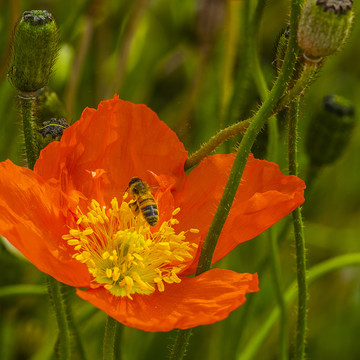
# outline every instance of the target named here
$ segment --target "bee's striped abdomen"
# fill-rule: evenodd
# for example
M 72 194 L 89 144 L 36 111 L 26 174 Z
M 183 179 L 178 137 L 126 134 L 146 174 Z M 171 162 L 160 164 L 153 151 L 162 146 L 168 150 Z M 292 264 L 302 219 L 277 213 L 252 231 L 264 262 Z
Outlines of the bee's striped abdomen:
M 136 216 L 140 210 L 144 218 L 150 226 L 154 226 L 157 224 L 159 217 L 157 205 L 155 200 L 151 193 L 150 188 L 145 182 L 138 178 L 132 178 L 129 183 L 129 191 L 134 200 L 129 204 L 133 211 Z
M 140 209 L 145 219 L 151 226 L 155 226 L 157 224 L 158 220 L 158 211 L 156 203 L 154 199 L 148 198 L 141 201 L 140 202 Z

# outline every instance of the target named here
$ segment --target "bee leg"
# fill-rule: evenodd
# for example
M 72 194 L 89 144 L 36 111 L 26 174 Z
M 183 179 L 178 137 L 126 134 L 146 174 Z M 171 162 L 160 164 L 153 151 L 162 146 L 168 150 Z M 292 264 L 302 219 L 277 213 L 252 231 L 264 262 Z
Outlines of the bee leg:
M 128 203 L 128 204 L 131 210 L 135 217 L 136 216 L 139 214 L 139 207 L 136 201 L 134 200 L 133 200 Z

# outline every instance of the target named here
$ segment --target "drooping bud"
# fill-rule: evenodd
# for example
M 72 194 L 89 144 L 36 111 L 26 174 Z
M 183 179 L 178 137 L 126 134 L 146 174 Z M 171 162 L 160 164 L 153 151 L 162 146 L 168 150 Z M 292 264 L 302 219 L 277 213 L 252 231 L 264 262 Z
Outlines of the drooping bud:
M 352 0 L 307 0 L 304 4 L 300 18 L 298 32 L 298 43 L 304 52 L 304 57 L 311 61 L 333 54 L 339 50 L 344 44 L 349 35 L 353 18 Z
M 50 143 L 57 140 L 60 140 L 62 136 L 63 132 L 69 125 L 64 118 L 58 118 L 60 119 L 53 118 L 49 120 L 44 122 L 43 122 L 42 126 L 38 129 L 38 134 L 39 132 L 38 138 L 37 136 L 39 148 L 42 149 Z
M 354 108 L 348 100 L 336 95 L 329 95 L 324 98 L 323 103 L 323 108 L 313 116 L 307 133 L 306 144 L 306 150 L 312 165 L 319 166 L 327 165 L 332 163 L 339 158 L 346 148 L 350 139 L 352 131 L 355 125 Z
M 42 88 L 37 91 L 36 90 L 35 113 L 35 118 L 37 123 L 40 128 L 43 123 L 53 118 L 59 119 L 62 118 L 66 118 L 66 111 L 64 106 L 54 91 L 47 87 Z
M 43 87 L 48 83 L 52 67 L 56 58 L 58 47 L 58 30 L 52 15 L 48 12 L 44 10 L 33 10 L 31 11 L 25 11 L 15 29 L 13 43 L 12 55 L 8 75 L 10 81 L 14 87 L 23 92 L 33 92 Z

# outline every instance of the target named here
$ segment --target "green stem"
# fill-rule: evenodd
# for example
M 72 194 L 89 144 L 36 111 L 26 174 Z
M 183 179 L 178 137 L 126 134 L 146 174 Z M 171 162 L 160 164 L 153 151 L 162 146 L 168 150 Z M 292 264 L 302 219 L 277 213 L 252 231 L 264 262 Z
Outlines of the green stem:
M 305 353 L 306 329 L 307 323 L 307 310 L 308 294 L 306 274 L 306 255 L 301 208 L 299 207 L 292 212 L 293 219 L 295 240 L 296 253 L 298 292 L 298 308 L 297 327 L 295 353 L 295 359 L 300 360 L 304 359 Z M 291 104 L 289 111 L 289 155 L 289 174 L 297 176 L 298 174 L 297 163 L 297 129 L 298 121 L 299 99 Z
M 8 286 L 0 287 L 0 299 L 3 298 L 7 297 L 20 296 L 39 296 L 46 295 L 46 290 L 43 286 L 35 285 L 10 285 L 12 286 Z
M 289 92 L 281 98 L 276 107 L 275 112 L 277 112 L 281 110 L 287 105 L 293 101 L 298 99 L 301 94 L 307 89 L 316 78 L 316 75 L 319 69 L 323 62 L 315 63 L 310 62 L 306 62 L 303 70 L 300 77 L 296 82 L 293 88 L 291 88 Z
M 243 121 L 230 126 L 220 131 L 215 135 L 206 143 L 198 150 L 196 152 L 189 156 L 185 163 L 184 168 L 186 170 L 190 169 L 211 153 L 219 145 L 231 137 L 242 132 L 245 132 L 249 125 L 252 119 L 247 120 Z
M 61 296 L 64 302 L 64 309 L 67 320 L 70 333 L 71 339 L 73 339 L 74 344 L 74 348 L 76 351 L 77 356 L 79 360 L 86 360 L 85 350 L 77 327 L 75 322 L 71 304 L 71 297 L 75 292 L 75 288 L 69 286 L 61 283 L 59 283 Z
M 38 157 L 39 153 L 35 139 L 33 114 L 36 97 L 35 93 L 19 93 L 18 97 L 20 108 L 20 114 L 22 122 L 27 162 L 30 169 L 34 169 L 33 168 Z
M 251 148 L 255 140 L 257 135 L 273 111 L 281 96 L 286 89 L 286 85 L 291 77 L 296 60 L 297 49 L 296 32 L 301 5 L 301 0 L 292 1 L 290 33 L 289 43 L 282 68 L 278 77 L 273 87 L 268 96 L 250 124 L 240 144 L 226 185 L 221 199 L 203 244 L 199 261 L 196 273 L 198 275 L 210 269 L 213 253 L 215 249 L 218 238 L 224 225 L 232 204 L 242 176 Z M 189 338 L 191 330 L 180 331 L 176 339 L 176 343 L 180 343 L 181 347 L 180 353 L 184 354 L 187 346 L 188 341 L 179 341 L 180 338 L 187 339 Z M 182 359 L 182 357 L 174 358 L 170 357 L 171 360 L 178 359 Z
M 123 357 L 124 350 L 124 346 L 122 346 L 122 340 L 124 328 L 125 327 L 121 324 L 119 322 L 116 328 L 115 335 L 114 358 L 114 360 L 121 360 Z M 125 355 L 124 358 L 126 355 L 125 353 Z
M 272 112 L 286 88 L 286 85 L 292 74 L 296 59 L 297 48 L 296 37 L 296 32 L 298 17 L 300 10 L 300 1 L 292 1 L 291 24 L 289 43 L 282 68 L 276 81 L 268 96 L 250 124 L 240 144 L 222 197 L 203 244 L 196 275 L 198 275 L 209 269 L 213 253 L 219 236 L 224 225 L 232 204 L 242 176 L 251 148 L 258 134 L 268 118 L 270 117 Z
M 114 360 L 115 358 L 115 343 L 117 331 L 117 326 L 118 328 L 119 324 L 116 320 L 109 316 L 108 316 L 106 321 L 104 338 L 103 347 L 103 360 Z
M 66 303 L 63 296 L 60 283 L 50 276 L 48 276 L 48 290 L 50 297 L 55 313 L 58 325 L 59 330 L 58 355 L 58 360 L 69 360 L 71 357 L 71 345 L 70 328 L 68 320 L 66 313 Z
M 183 357 L 186 351 L 192 331 L 193 330 L 189 329 L 187 330 L 177 330 L 177 333 L 175 341 L 172 347 L 171 352 L 169 358 L 171 360 L 181 360 Z
M 247 343 L 246 347 L 242 346 L 238 348 L 236 360 L 252 360 L 275 324 L 280 314 L 279 310 L 276 306 L 266 318 L 262 325 L 251 339 Z M 322 276 L 330 272 L 344 267 L 353 266 L 360 266 L 360 253 L 350 254 L 342 255 L 320 263 L 309 269 L 308 276 L 308 283 L 310 284 Z M 293 301 L 297 293 L 297 284 L 295 280 L 288 288 L 285 294 L 285 299 L 287 306 L 292 301 Z

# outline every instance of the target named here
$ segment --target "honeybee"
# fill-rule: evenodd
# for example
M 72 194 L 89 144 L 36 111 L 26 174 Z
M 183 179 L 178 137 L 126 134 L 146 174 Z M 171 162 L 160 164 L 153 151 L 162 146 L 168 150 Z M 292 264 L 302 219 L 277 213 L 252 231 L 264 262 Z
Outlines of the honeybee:
M 128 187 L 129 192 L 133 199 L 133 200 L 129 202 L 129 206 L 135 216 L 139 215 L 140 209 L 144 218 L 150 226 L 155 226 L 157 223 L 159 218 L 158 213 L 158 208 L 155 200 L 151 193 L 149 185 L 145 182 L 139 178 L 133 177 L 130 181 Z

